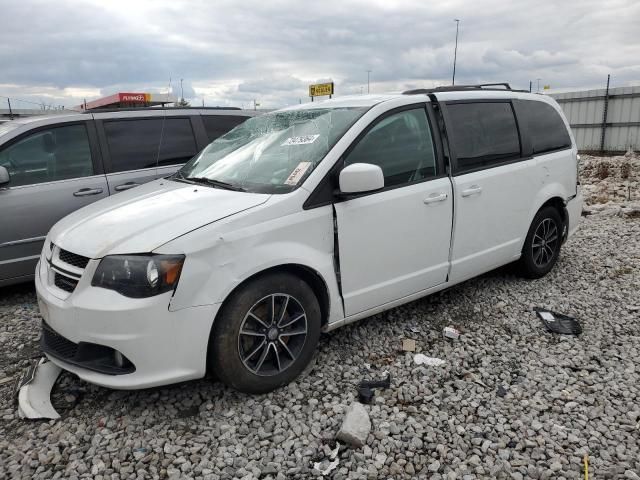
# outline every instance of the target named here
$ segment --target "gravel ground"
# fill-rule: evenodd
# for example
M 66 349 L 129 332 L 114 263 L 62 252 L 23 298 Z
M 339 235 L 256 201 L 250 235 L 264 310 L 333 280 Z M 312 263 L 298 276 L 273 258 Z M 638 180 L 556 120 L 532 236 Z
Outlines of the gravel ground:
M 584 219 L 580 232 L 564 246 L 560 262 L 546 278 L 536 281 L 521 280 L 508 268 L 500 269 L 436 295 L 378 315 L 323 336 L 315 362 L 303 378 L 274 393 L 257 397 L 237 393 L 210 379 L 143 391 L 121 392 L 95 387 L 63 372 L 52 399 L 62 418 L 56 421 L 27 421 L 18 419 L 11 380 L 38 352 L 38 313 L 32 286 L 0 289 L 0 384 L 0 432 L 0 478 L 194 478 L 214 479 L 237 478 L 317 478 L 314 462 L 327 466 L 344 413 L 356 397 L 355 384 L 363 378 L 381 378 L 386 370 L 392 377 L 391 389 L 377 391 L 374 403 L 366 407 L 373 426 L 364 448 L 340 447 L 338 466 L 327 476 L 335 479 L 354 478 L 529 478 L 582 479 L 583 455 L 589 454 L 591 478 L 640 478 L 640 241 L 640 219 L 593 213 Z M 531 308 L 540 305 L 578 317 L 585 331 L 580 337 L 547 334 Z M 446 360 L 444 367 L 415 366 L 411 354 L 400 351 L 402 338 L 416 339 L 417 351 Z M 443 326 L 457 325 L 464 334 L 456 341 L 442 339 Z

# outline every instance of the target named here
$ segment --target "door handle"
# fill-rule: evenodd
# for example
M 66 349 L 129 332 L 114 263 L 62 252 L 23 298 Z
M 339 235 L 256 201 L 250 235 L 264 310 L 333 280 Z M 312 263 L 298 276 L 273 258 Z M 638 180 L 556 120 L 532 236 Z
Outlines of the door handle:
M 103 190 L 102 188 L 83 188 L 73 193 L 73 196 L 78 197 L 88 196 L 100 194 L 104 191 Z
M 429 196 L 423 200 L 424 204 L 431 204 L 439 202 L 445 201 L 448 197 L 447 193 L 436 193 Z
M 122 184 L 115 187 L 115 191 L 124 191 L 129 189 L 141 185 L 135 182 L 128 182 L 123 184 Z
M 482 188 L 478 185 L 473 185 L 468 188 L 462 191 L 461 193 L 462 197 L 466 197 L 481 193 L 482 192 Z

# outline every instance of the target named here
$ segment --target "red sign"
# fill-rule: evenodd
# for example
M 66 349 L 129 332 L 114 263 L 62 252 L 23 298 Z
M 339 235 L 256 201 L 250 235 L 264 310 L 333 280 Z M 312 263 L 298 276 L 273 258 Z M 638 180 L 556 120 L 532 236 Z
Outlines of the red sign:
M 119 102 L 140 103 L 144 103 L 148 101 L 149 94 L 141 93 L 119 93 Z

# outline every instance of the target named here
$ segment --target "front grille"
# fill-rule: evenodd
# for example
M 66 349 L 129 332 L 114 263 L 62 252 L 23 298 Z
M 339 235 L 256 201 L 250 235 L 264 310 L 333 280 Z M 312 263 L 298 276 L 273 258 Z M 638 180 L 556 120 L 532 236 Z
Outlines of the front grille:
M 41 347 L 45 352 L 50 353 L 63 359 L 72 359 L 76 356 L 78 349 L 78 345 L 62 336 L 53 330 L 44 320 L 42 323 L 42 332 L 40 341 Z
M 54 282 L 57 287 L 61 289 L 70 293 L 74 291 L 75 287 L 77 286 L 78 280 L 73 279 L 73 278 L 62 275 L 57 272 L 55 272 L 54 278 Z
M 62 249 L 59 249 L 59 257 L 62 262 L 69 264 L 82 269 L 86 268 L 87 264 L 90 259 L 86 257 L 79 255 L 73 253 Z

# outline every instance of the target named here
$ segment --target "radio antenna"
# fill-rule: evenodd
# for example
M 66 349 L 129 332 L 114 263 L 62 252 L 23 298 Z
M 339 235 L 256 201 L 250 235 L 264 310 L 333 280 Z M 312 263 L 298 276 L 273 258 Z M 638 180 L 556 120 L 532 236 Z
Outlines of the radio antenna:
M 154 179 L 157 178 L 157 174 L 158 170 L 160 153 L 163 140 L 165 124 L 166 116 L 166 108 L 163 103 L 163 116 L 162 120 L 160 137 L 157 151 L 156 160 Z M 171 78 L 170 76 L 167 92 L 167 100 L 169 97 L 169 93 L 171 89 Z

